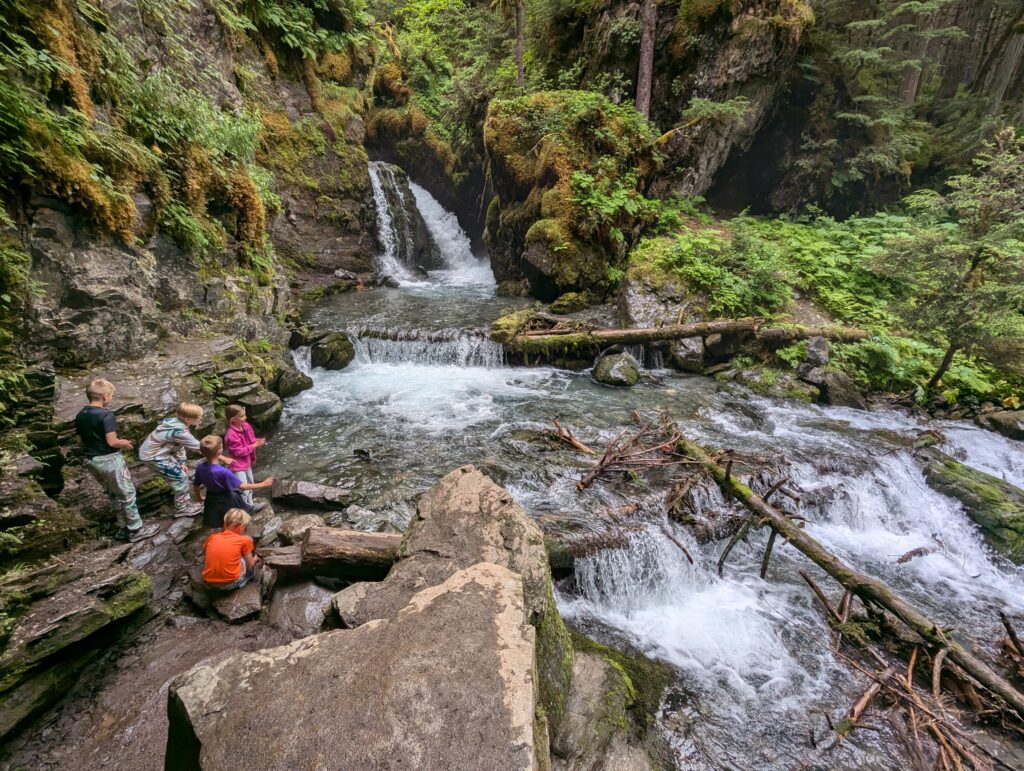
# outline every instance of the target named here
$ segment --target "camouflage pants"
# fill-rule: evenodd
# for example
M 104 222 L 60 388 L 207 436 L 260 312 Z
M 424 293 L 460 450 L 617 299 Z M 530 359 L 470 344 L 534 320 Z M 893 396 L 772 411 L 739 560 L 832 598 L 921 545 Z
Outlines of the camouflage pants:
M 136 490 L 124 459 L 120 451 L 105 455 L 86 458 L 86 466 L 104 490 L 114 506 L 118 524 L 132 532 L 143 526 L 136 501 Z

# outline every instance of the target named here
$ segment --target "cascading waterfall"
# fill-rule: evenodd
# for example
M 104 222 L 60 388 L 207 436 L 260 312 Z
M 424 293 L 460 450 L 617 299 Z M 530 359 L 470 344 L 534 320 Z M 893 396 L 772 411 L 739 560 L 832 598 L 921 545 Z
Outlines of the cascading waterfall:
M 294 365 L 302 374 L 310 375 L 312 371 L 311 356 L 311 346 L 301 346 L 293 350 L 292 355 Z
M 410 188 L 415 199 L 416 205 L 433 239 L 438 246 L 448 270 L 440 272 L 437 277 L 442 283 L 450 285 L 475 285 L 494 286 L 494 277 L 488 261 L 479 259 L 473 254 L 470 240 L 462 229 L 455 214 L 446 210 L 429 192 L 414 182 L 410 182 Z
M 487 333 L 481 330 L 453 330 L 446 334 L 439 334 L 417 329 L 396 330 L 392 329 L 384 330 L 370 328 L 348 331 L 356 352 L 356 361 L 362 363 L 391 364 L 419 364 L 431 366 L 480 367 L 492 368 L 504 366 L 504 352 L 502 346 L 491 341 Z
M 399 201 L 405 200 L 403 194 L 396 181 L 393 170 L 387 163 L 370 162 L 369 171 L 378 220 L 378 239 L 383 250 L 378 256 L 380 271 L 400 281 L 412 281 L 417 278 L 408 266 L 408 259 L 412 238 L 408 230 L 408 220 L 404 216 L 397 219 L 405 225 L 403 229 L 399 229 L 385 188 L 391 189 Z

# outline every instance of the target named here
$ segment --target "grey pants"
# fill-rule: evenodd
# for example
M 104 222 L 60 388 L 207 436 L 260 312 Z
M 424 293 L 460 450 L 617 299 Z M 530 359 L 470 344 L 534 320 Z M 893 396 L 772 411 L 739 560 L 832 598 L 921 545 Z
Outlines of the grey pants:
M 136 490 L 125 461 L 120 451 L 105 455 L 85 459 L 86 466 L 103 489 L 114 506 L 118 524 L 123 528 L 133 531 L 143 527 L 136 501 Z
M 241 471 L 234 471 L 232 472 L 239 481 L 244 484 L 250 484 L 254 483 L 254 478 L 251 465 L 249 468 Z M 254 491 L 251 489 L 241 491 L 243 498 L 250 507 L 254 505 L 253 492 Z

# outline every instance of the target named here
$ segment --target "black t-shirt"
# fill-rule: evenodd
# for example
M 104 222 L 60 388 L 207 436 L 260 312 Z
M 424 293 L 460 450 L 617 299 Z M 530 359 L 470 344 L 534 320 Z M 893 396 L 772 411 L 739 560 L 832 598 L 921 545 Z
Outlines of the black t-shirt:
M 87 457 L 93 457 L 111 454 L 119 450 L 109 446 L 106 439 L 106 434 L 110 432 L 118 432 L 118 425 L 113 412 L 104 408 L 92 406 L 85 406 L 77 415 L 75 421 L 76 430 L 84 448 L 84 452 Z

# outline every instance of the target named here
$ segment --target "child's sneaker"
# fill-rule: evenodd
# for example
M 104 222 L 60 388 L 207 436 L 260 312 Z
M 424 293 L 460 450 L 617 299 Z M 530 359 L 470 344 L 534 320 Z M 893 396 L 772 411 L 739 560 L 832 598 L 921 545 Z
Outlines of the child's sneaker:
M 193 517 L 203 512 L 204 506 L 202 503 L 193 501 L 187 493 L 181 496 L 176 496 L 174 501 L 175 505 L 174 517 Z
M 253 502 L 251 509 L 253 513 L 258 512 L 264 509 L 269 505 L 267 501 L 258 501 Z
M 150 523 L 139 528 L 133 531 L 129 531 L 128 541 L 134 543 L 147 539 L 159 533 L 160 531 L 160 527 L 158 523 Z

